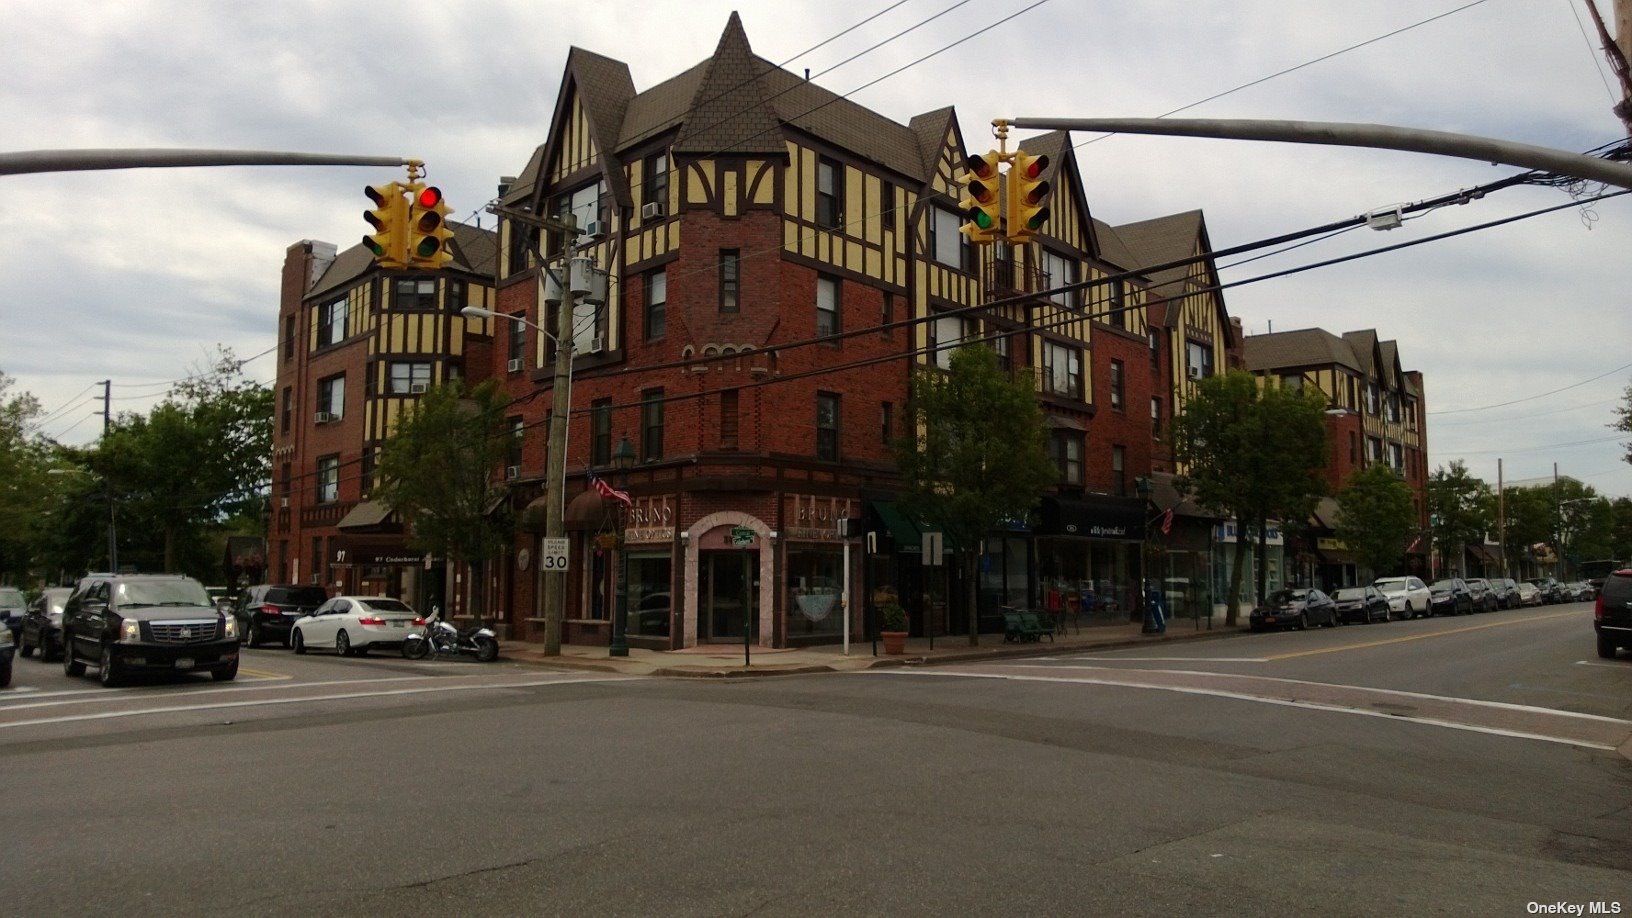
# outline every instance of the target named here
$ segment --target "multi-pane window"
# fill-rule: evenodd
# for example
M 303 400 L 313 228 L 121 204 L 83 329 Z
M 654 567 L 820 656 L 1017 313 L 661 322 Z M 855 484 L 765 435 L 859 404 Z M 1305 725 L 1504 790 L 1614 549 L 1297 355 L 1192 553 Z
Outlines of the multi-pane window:
M 1105 317 L 1108 322 L 1120 328 L 1127 329 L 1131 323 L 1126 311 L 1125 292 L 1124 281 L 1113 281 L 1108 283 L 1109 305 L 1109 314 Z
M 1152 438 L 1156 439 L 1160 439 L 1162 431 L 1162 406 L 1160 398 L 1152 398 L 1150 406 Z
M 1390 394 L 1387 400 L 1387 420 L 1392 423 L 1399 423 L 1401 416 L 1401 405 L 1399 393 L 1395 392 Z
M 343 297 L 318 306 L 318 346 L 325 346 L 343 341 L 348 336 L 348 326 L 349 310 L 347 298 Z
M 317 485 L 316 498 L 317 503 L 330 503 L 338 500 L 339 494 L 339 457 L 331 455 L 317 459 L 316 483 Z
M 1404 474 L 1404 463 L 1403 448 L 1401 444 L 1395 443 L 1388 443 L 1389 461 L 1389 465 L 1398 474 Z
M 430 278 L 400 278 L 395 281 L 394 290 L 394 308 L 401 310 L 428 310 L 436 307 L 436 281 Z
M 1003 373 L 1008 374 L 1012 373 L 1012 360 L 1009 335 L 1000 331 L 989 338 L 989 344 L 996 355 L 999 368 Z
M 839 395 L 831 393 L 818 393 L 816 403 L 816 458 L 824 460 L 836 461 L 839 457 L 839 426 L 840 420 Z
M 375 453 L 373 449 L 365 448 L 361 456 L 359 477 L 360 483 L 360 493 L 366 496 L 373 491 L 375 463 Z
M 841 296 L 841 282 L 835 278 L 823 276 L 817 279 L 816 316 L 816 332 L 818 336 L 826 336 L 837 335 L 841 330 L 840 310 Z
M 293 408 L 293 396 L 292 387 L 287 386 L 282 389 L 281 400 L 281 431 L 287 434 L 291 428 L 291 420 Z
M 1041 280 L 1048 290 L 1076 283 L 1076 263 L 1066 257 L 1046 249 L 1042 249 L 1042 267 L 1045 276 Z M 1056 291 L 1049 295 L 1049 300 L 1061 306 L 1074 307 L 1077 301 L 1077 294 L 1075 290 Z
M 318 381 L 316 410 L 320 415 L 327 414 L 330 420 L 337 420 L 344 416 L 344 405 L 345 376 L 341 374 Z
M 1380 407 L 1380 393 L 1378 385 L 1375 381 L 1369 381 L 1367 385 L 1366 394 L 1366 410 L 1367 414 L 1375 416 L 1379 413 Z
M 642 461 L 654 461 L 663 458 L 664 411 L 663 392 L 661 388 L 642 391 Z
M 506 466 L 518 469 L 521 464 L 525 433 L 525 424 L 523 418 L 519 416 L 513 416 L 507 419 L 507 425 L 510 435 L 507 440 L 506 447 Z
M 283 360 L 287 361 L 293 359 L 295 353 L 296 319 L 293 315 L 285 317 L 283 324 L 283 338 L 282 342 Z
M 817 172 L 816 221 L 818 225 L 831 229 L 841 228 L 843 221 L 843 166 L 830 159 L 823 158 L 818 161 Z
M 666 209 L 668 198 L 669 170 L 667 152 L 660 152 L 645 159 L 645 179 L 642 192 L 642 204 L 657 204 Z
M 453 314 L 457 314 L 468 305 L 469 286 L 465 281 L 451 278 L 446 281 L 447 301 L 447 310 Z
M 738 448 L 740 425 L 738 390 L 733 389 L 720 391 L 719 399 L 720 419 L 720 448 L 733 450 Z
M 1081 353 L 1079 349 L 1048 341 L 1043 345 L 1043 388 L 1046 393 L 1080 399 L 1083 394 L 1082 382 Z
M 974 322 L 960 315 L 941 315 L 934 318 L 928 325 L 929 344 L 935 365 L 942 369 L 949 369 L 952 354 L 957 347 L 975 335 Z
M 526 329 L 525 318 L 523 314 L 517 313 L 510 316 L 509 327 L 509 336 L 507 350 L 507 366 L 513 366 L 518 371 L 525 367 Z
M 591 402 L 591 466 L 605 466 L 610 464 L 612 449 L 612 425 L 613 399 L 603 398 Z
M 1300 373 L 1292 373 L 1281 376 L 1281 384 L 1283 388 L 1295 391 L 1302 391 L 1304 384 L 1304 376 Z
M 1161 347 L 1160 332 L 1154 328 L 1150 328 L 1148 336 L 1149 340 L 1150 362 L 1153 369 L 1159 368 L 1160 364 L 1160 353 Z
M 1117 496 L 1126 496 L 1127 492 L 1125 447 L 1121 446 L 1113 446 L 1111 453 L 1111 467 L 1113 479 L 1113 493 Z
M 959 231 L 963 220 L 962 216 L 955 211 L 935 206 L 931 211 L 929 219 L 929 247 L 932 258 L 941 264 L 960 269 L 964 268 L 962 243 L 966 236 Z
M 1083 434 L 1071 430 L 1057 429 L 1051 434 L 1051 449 L 1059 474 L 1059 483 L 1070 486 L 1081 486 L 1083 482 Z
M 663 336 L 666 328 L 666 269 L 659 269 L 645 274 L 645 298 L 644 307 L 646 340 L 652 340 Z
M 1208 378 L 1214 375 L 1214 356 L 1212 347 L 1205 343 L 1194 341 L 1186 341 L 1187 374 L 1189 379 L 1196 380 Z
M 894 435 L 893 430 L 893 404 L 887 401 L 881 403 L 881 442 L 888 447 L 893 444 Z
M 723 313 L 735 313 L 740 311 L 740 249 L 720 249 L 719 254 L 719 311 Z
M 1124 366 L 1121 360 L 1112 360 L 1110 366 L 1110 404 L 1113 409 L 1120 410 L 1124 407 Z
M 401 361 L 389 363 L 388 394 L 417 394 L 425 392 L 430 386 L 432 379 L 432 364 L 428 362 L 412 362 Z
M 1366 457 L 1368 464 L 1378 462 L 1382 460 L 1382 442 L 1379 438 L 1373 437 L 1368 437 L 1366 443 Z

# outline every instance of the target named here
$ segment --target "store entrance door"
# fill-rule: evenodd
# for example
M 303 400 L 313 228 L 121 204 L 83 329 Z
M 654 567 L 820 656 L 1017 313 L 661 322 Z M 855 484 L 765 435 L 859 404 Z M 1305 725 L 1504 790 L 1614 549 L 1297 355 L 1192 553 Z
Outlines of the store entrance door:
M 699 551 L 698 637 L 700 642 L 741 642 L 744 637 L 744 628 L 756 618 L 757 604 L 759 552 L 754 550 Z

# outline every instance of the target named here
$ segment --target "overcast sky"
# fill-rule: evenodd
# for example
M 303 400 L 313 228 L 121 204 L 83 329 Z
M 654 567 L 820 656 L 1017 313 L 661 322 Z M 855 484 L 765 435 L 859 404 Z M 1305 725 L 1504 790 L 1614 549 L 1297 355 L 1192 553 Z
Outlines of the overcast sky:
M 1275 0 L 1036 0 L 815 2 L 807 0 L 396 3 L 0 2 L 0 150 L 154 147 L 261 149 L 422 157 L 460 219 L 482 221 L 499 176 L 517 174 L 548 129 L 568 49 L 574 45 L 627 62 L 641 91 L 710 56 L 733 8 L 739 10 L 755 53 L 846 95 L 863 105 L 903 123 L 916 114 L 954 104 L 971 149 L 987 149 L 992 117 L 1154 117 L 1225 92 L 1180 116 L 1372 122 L 1480 135 L 1581 152 L 1624 137 L 1584 0 L 1372 0 L 1366 4 Z M 101 379 L 112 378 L 116 410 L 146 411 L 170 380 L 200 369 L 219 342 L 245 358 L 273 348 L 281 266 L 287 246 L 307 237 L 351 247 L 365 231 L 363 185 L 399 176 L 392 169 L 265 167 L 84 172 L 0 177 L 0 235 L 12 278 L 0 298 L 0 368 L 53 413 L 42 429 L 70 444 L 95 439 Z M 1431 470 L 1459 458 L 1494 485 L 1500 457 L 1508 481 L 1560 472 L 1612 496 L 1632 495 L 1632 473 L 1611 423 L 1632 375 L 1632 203 L 1630 195 L 1331 267 L 1228 289 L 1225 303 L 1250 333 L 1320 326 L 1334 333 L 1369 328 L 1398 341 L 1403 367 L 1425 373 Z M 1520 170 L 1419 154 L 1188 138 L 1076 135 L 1092 214 L 1115 225 L 1201 207 L 1217 249 L 1493 181 Z M 1564 189 L 1521 187 L 1427 214 L 1387 233 L 1363 229 L 1223 271 L 1227 283 L 1570 202 Z M 878 18 L 812 52 L 809 48 L 886 9 Z M 270 356 L 251 362 L 253 376 L 271 382 Z M 915 64 L 993 22 L 990 31 Z

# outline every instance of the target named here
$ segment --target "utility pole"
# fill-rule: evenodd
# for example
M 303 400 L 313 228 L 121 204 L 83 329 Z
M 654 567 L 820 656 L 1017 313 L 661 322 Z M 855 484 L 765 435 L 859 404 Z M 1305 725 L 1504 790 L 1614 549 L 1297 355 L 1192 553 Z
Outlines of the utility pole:
M 541 271 L 556 281 L 562 296 L 552 333 L 547 322 L 540 325 L 555 342 L 552 403 L 547 435 L 546 477 L 545 484 L 546 539 L 564 538 L 564 494 L 572 364 L 574 354 L 572 317 L 576 300 L 570 281 L 570 263 L 578 235 L 575 219 L 569 214 L 562 220 L 544 218 L 527 211 L 495 207 L 490 212 L 521 224 L 557 234 L 559 241 L 559 276 L 551 275 L 550 261 L 542 258 Z M 542 572 L 545 627 L 544 655 L 559 655 L 566 593 L 565 571 L 547 570 Z M 540 309 L 547 309 L 541 283 L 539 302 Z
M 103 478 L 105 495 L 108 503 L 108 512 L 107 543 L 110 573 L 119 573 L 117 553 L 116 507 L 112 481 L 108 470 L 104 467 Z M 102 445 L 106 448 L 108 434 L 111 428 L 111 379 L 102 381 L 104 407 L 103 411 L 104 427 Z

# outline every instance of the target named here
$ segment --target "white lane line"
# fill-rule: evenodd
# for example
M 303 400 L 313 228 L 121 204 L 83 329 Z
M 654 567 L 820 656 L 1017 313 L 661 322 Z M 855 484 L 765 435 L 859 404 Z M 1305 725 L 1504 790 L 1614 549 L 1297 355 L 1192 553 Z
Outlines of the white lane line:
M 497 690 L 590 682 L 614 682 L 631 680 L 639 677 L 582 676 L 556 680 L 538 680 L 476 685 L 432 686 L 372 692 L 357 692 L 293 698 L 264 699 L 196 705 L 180 705 L 124 711 L 106 712 L 37 719 L 0 724 L 0 729 L 143 716 L 159 714 L 341 700 L 446 692 Z
M 1580 660 L 1582 661 L 1576 661 L 1575 665 L 1582 665 L 1600 667 L 1621 669 L 1632 673 L 1632 668 L 1623 663 L 1605 663 L 1594 661 Z
M 108 696 L 118 696 L 134 699 L 139 697 L 156 698 L 192 697 L 225 693 L 237 693 L 275 689 L 332 686 L 422 680 L 440 677 L 424 676 L 400 676 L 374 679 L 338 680 L 300 683 L 283 680 L 266 680 L 267 684 L 252 683 L 233 687 L 158 692 L 142 695 L 140 689 L 101 688 L 61 691 L 35 695 L 30 698 L 60 698 L 64 700 L 7 705 L 0 705 L 0 712 L 72 704 L 78 704 L 116 700 Z
M 1329 683 L 1246 674 L 1176 669 L 1153 669 L 1144 671 L 1158 674 L 1204 676 L 1278 683 L 1360 691 L 1369 693 L 1447 702 L 1528 713 L 1536 713 L 1609 723 L 1632 728 L 1632 721 L 1610 717 L 1550 708 L 1459 697 L 1355 685 Z M 1102 667 L 1076 667 L 1101 672 L 1124 672 L 1112 668 Z M 1021 668 L 1029 664 L 1017 663 L 1011 665 Z M 1049 669 L 1063 669 L 1072 667 L 1045 667 Z
M 1263 657 L 1136 657 L 1111 656 L 1074 656 L 1067 659 L 1107 662 L 1200 662 L 1220 662 L 1261 663 L 1270 662 L 1269 658 Z M 1059 658 L 1032 658 L 1033 663 L 1039 659 L 1061 659 Z
M 982 673 L 963 673 L 897 669 L 860 670 L 863 674 L 978 678 L 1105 685 L 1115 687 L 1140 688 L 1225 698 L 1346 714 L 1383 718 L 1391 721 L 1429 725 L 1492 735 L 1537 740 L 1604 751 L 1614 751 L 1619 747 L 1560 737 L 1472 725 L 1430 718 L 1408 716 L 1315 702 L 1270 698 L 1244 693 L 1193 687 L 1157 685 L 1141 682 L 1088 677 L 1068 678 L 1026 676 Z

